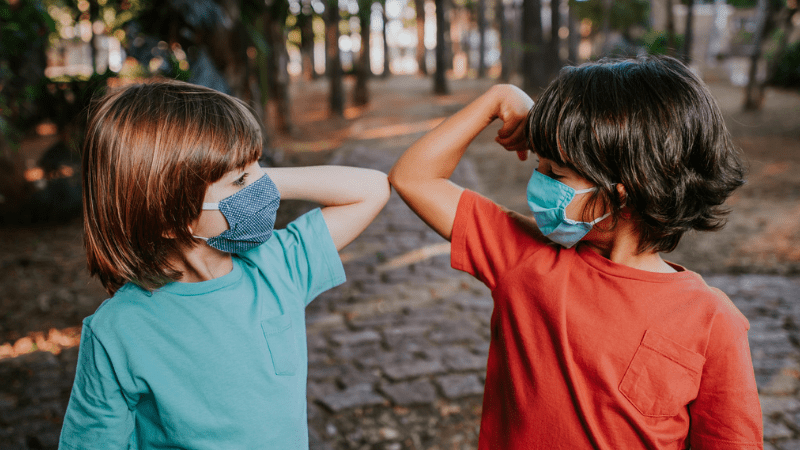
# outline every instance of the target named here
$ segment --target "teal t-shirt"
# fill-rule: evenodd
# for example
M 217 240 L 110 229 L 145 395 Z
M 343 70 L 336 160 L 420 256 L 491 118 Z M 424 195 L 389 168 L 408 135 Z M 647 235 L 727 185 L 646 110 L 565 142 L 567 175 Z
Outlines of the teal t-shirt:
M 276 230 L 266 243 L 250 251 L 233 256 L 233 271 L 219 278 L 197 283 L 173 282 L 150 294 L 129 282 L 84 320 L 76 376 L 61 434 L 60 449 L 308 449 L 306 398 L 307 358 L 304 307 L 320 293 L 344 282 L 345 276 L 341 261 L 319 208 L 293 221 L 285 230 Z

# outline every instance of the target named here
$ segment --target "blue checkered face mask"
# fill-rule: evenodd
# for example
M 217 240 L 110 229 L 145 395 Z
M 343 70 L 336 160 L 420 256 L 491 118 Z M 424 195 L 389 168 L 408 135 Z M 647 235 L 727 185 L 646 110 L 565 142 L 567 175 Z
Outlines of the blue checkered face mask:
M 242 253 L 256 247 L 265 242 L 271 237 L 280 200 L 280 195 L 275 184 L 265 173 L 262 177 L 241 190 L 217 203 L 203 203 L 202 210 L 219 210 L 226 219 L 229 225 L 229 229 L 214 237 L 208 238 L 197 236 L 193 237 L 205 240 L 208 245 L 223 252 L 232 253 Z
M 575 221 L 566 217 L 566 208 L 576 195 L 595 191 L 597 188 L 577 190 L 539 172 L 535 169 L 527 187 L 527 196 L 528 204 L 539 229 L 548 238 L 566 248 L 572 247 L 586 235 L 594 225 L 610 215 L 608 213 L 590 222 Z

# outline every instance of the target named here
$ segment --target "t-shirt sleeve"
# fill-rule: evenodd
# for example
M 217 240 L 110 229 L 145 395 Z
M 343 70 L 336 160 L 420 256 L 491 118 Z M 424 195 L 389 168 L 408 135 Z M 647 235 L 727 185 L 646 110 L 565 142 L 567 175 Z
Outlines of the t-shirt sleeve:
M 465 190 L 460 197 L 451 237 L 451 267 L 466 272 L 478 278 L 491 289 L 495 288 L 499 279 L 505 271 L 541 249 L 549 248 L 533 222 L 515 213 L 504 209 L 490 200 L 470 190 Z
M 133 415 L 128 406 L 116 377 L 114 369 L 106 350 L 94 334 L 88 324 L 84 322 L 80 343 L 79 354 L 74 383 L 61 431 L 59 449 L 127 449 L 134 426 Z
M 763 427 L 762 416 L 747 335 L 747 324 L 745 319 L 729 312 L 717 314 L 711 329 L 701 383 L 697 398 L 689 407 L 691 418 L 690 436 L 691 448 L 695 450 L 718 449 L 763 449 Z
M 293 221 L 284 229 L 276 230 L 268 242 L 252 250 L 238 255 L 249 260 L 265 270 L 281 270 L 303 299 L 306 306 L 322 292 L 344 283 L 346 278 L 342 262 L 320 209 L 316 208 Z M 277 262 L 283 262 L 283 267 L 276 269 Z

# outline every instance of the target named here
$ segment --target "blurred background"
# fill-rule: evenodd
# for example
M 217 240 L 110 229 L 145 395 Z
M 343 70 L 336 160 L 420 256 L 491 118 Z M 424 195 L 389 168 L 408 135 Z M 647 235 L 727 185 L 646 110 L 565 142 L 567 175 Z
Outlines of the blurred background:
M 712 237 L 689 235 L 670 259 L 729 284 L 727 291 L 754 324 L 765 324 L 761 340 L 751 342 L 754 352 L 759 389 L 779 403 L 770 403 L 767 442 L 774 449 L 800 448 L 800 341 L 798 301 L 800 265 L 800 17 L 797 0 L 59 0 L 0 0 L 0 449 L 55 449 L 74 373 L 81 322 L 107 295 L 87 274 L 81 238 L 80 154 L 88 104 L 107 88 L 158 76 L 179 79 L 227 92 L 248 102 L 264 124 L 264 164 L 278 166 L 344 163 L 386 170 L 405 147 L 493 84 L 512 82 L 535 98 L 562 67 L 609 56 L 668 54 L 684 61 L 709 84 L 750 167 L 750 183 L 729 201 L 733 211 L 728 228 Z M 309 309 L 310 374 L 309 396 L 312 448 L 475 448 L 491 307 L 479 318 L 458 316 L 472 309 L 444 297 L 442 285 L 487 298 L 488 293 L 447 271 L 446 249 L 393 196 L 384 219 L 342 255 L 353 281 Z M 525 211 L 524 186 L 532 168 L 498 160 L 489 134 L 479 137 L 460 177 L 467 185 L 508 206 Z M 397 375 L 398 335 L 423 335 L 427 342 L 407 352 L 431 370 Z M 428 317 L 444 314 L 438 324 L 399 307 L 410 293 L 439 308 Z M 475 319 L 476 335 L 464 340 L 441 338 L 444 329 L 459 337 L 460 323 Z M 280 209 L 279 223 L 284 223 L 313 205 L 289 202 Z M 403 311 L 404 323 L 375 317 L 386 310 Z M 783 288 L 753 288 L 753 274 Z M 429 397 L 417 398 L 429 382 L 436 386 Z M 364 312 L 380 297 L 380 307 Z M 411 232 L 396 221 L 408 221 Z

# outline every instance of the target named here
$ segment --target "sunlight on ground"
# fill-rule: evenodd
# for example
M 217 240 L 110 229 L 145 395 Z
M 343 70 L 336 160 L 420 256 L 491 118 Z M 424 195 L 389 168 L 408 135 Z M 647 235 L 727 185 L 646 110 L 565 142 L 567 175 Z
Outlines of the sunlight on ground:
M 404 123 L 379 127 L 370 129 L 351 135 L 351 138 L 360 140 L 377 139 L 382 139 L 404 135 L 408 135 L 422 132 L 426 132 L 438 126 L 445 118 L 441 117 L 424 121 L 411 123 Z
M 450 254 L 451 245 L 449 242 L 443 243 L 425 246 L 406 253 L 390 260 L 376 267 L 378 272 L 382 272 L 408 266 L 436 256 Z
M 75 347 L 79 345 L 81 332 L 81 326 L 60 329 L 52 328 L 46 332 L 34 332 L 25 337 L 19 339 L 12 344 L 8 343 L 0 345 L 0 360 L 16 357 L 37 351 L 45 351 L 55 354 L 59 354 L 63 349 Z

